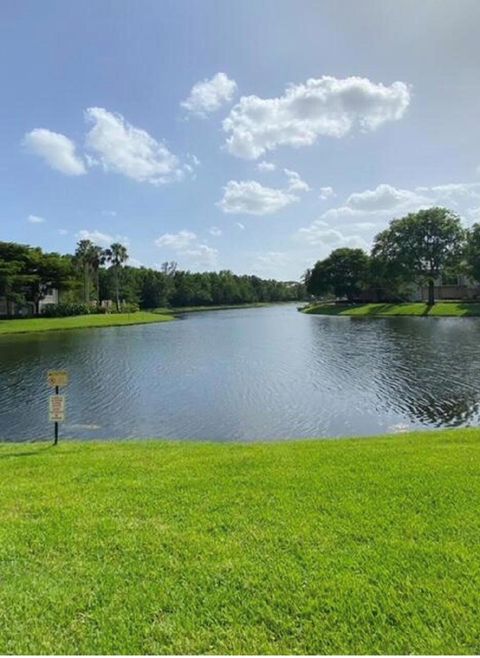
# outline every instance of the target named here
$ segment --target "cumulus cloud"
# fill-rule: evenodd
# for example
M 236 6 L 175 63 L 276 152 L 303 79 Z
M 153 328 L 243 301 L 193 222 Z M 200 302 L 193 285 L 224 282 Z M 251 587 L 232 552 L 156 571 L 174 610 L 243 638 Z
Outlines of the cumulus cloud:
M 199 269 L 205 268 L 206 269 L 213 269 L 217 266 L 218 256 L 218 250 L 205 244 L 199 244 L 191 248 L 181 251 L 181 255 L 187 258 L 192 266 Z
M 235 225 L 241 230 L 245 230 L 245 225 L 239 222 L 236 222 Z
M 242 214 L 263 215 L 272 214 L 284 208 L 294 202 L 298 200 L 298 197 L 290 193 L 281 190 L 263 186 L 259 183 L 255 181 L 236 181 L 230 180 L 224 188 L 224 194 L 222 199 L 215 204 L 224 212 L 231 214 Z
M 159 237 L 155 241 L 155 245 L 159 247 L 167 247 L 178 250 L 188 248 L 197 238 L 196 234 L 187 230 L 182 230 L 175 234 L 166 233 Z
M 288 191 L 306 192 L 311 190 L 310 186 L 306 182 L 301 179 L 300 175 L 296 172 L 288 169 L 284 169 L 284 172 L 288 179 Z
M 44 223 L 46 220 L 42 217 L 35 215 L 32 214 L 28 216 L 27 221 L 30 223 L 36 224 L 40 223 Z
M 322 200 L 326 200 L 331 197 L 335 196 L 335 194 L 334 189 L 330 186 L 326 186 L 320 188 L 319 198 Z
M 466 202 L 475 202 L 480 200 L 480 183 L 456 183 L 433 186 L 420 186 L 413 189 L 407 189 L 397 188 L 388 184 L 380 184 L 376 188 L 353 193 L 346 199 L 344 205 L 329 209 L 321 217 L 329 221 L 356 219 L 371 216 L 381 217 L 385 216 L 397 216 L 435 205 L 446 205 L 454 209 L 459 209 L 464 206 Z
M 420 205 L 429 201 L 426 198 L 419 195 L 417 192 L 403 189 L 398 189 L 387 184 L 382 184 L 377 186 L 374 190 L 368 190 L 358 193 L 354 193 L 349 196 L 346 202 L 346 206 L 354 210 L 373 212 L 381 210 L 388 210 L 396 208 L 400 206 Z
M 67 175 L 76 176 L 81 175 L 86 173 L 86 168 L 82 158 L 77 155 L 74 142 L 62 134 L 58 133 L 42 128 L 37 128 L 25 134 L 23 142 L 24 146 L 31 152 L 40 157 L 53 169 Z
M 315 220 L 309 227 L 300 229 L 296 236 L 300 240 L 312 246 L 317 246 L 326 245 L 333 249 L 339 247 L 344 247 L 361 248 L 367 250 L 369 246 L 366 240 L 359 235 L 344 233 L 338 229 L 330 228 L 321 220 Z
M 114 235 L 107 234 L 97 230 L 88 230 L 84 229 L 77 232 L 75 236 L 78 240 L 89 240 L 99 246 L 106 247 L 116 242 L 118 242 L 126 246 L 129 246 L 129 238 L 118 234 Z
M 209 113 L 215 112 L 227 103 L 231 102 L 237 90 L 237 85 L 235 81 L 228 78 L 225 73 L 219 72 L 210 79 L 205 79 L 196 83 L 192 88 L 187 99 L 181 102 L 181 106 L 190 113 L 200 116 L 205 116 Z
M 253 269 L 257 271 L 266 272 L 278 271 L 282 268 L 289 262 L 291 255 L 285 252 L 269 251 L 257 255 L 253 264 Z
M 380 184 L 376 188 L 350 194 L 343 205 L 329 209 L 307 227 L 299 229 L 295 237 L 305 244 L 312 245 L 331 244 L 335 246 L 359 246 L 367 249 L 367 237 L 370 241 L 390 220 L 421 209 L 437 205 L 445 205 L 467 216 L 473 222 L 475 218 L 475 207 L 480 199 L 480 183 L 453 183 L 433 186 L 419 186 L 412 189 L 397 188 L 387 184 Z M 343 228 L 338 228 L 340 221 Z
M 257 164 L 257 170 L 263 172 L 270 172 L 275 170 L 276 169 L 276 165 L 274 163 L 265 161 L 262 161 Z
M 95 160 L 103 167 L 104 171 L 111 171 L 122 174 L 136 181 L 159 185 L 182 179 L 184 172 L 178 158 L 172 154 L 164 143 L 156 140 L 144 130 L 131 125 L 119 114 L 112 113 L 103 108 L 93 107 L 87 109 L 85 115 L 88 122 L 92 126 L 86 137 L 86 147 L 95 153 Z
M 213 268 L 217 265 L 218 250 L 210 247 L 206 244 L 197 241 L 197 236 L 194 232 L 187 230 L 182 230 L 175 234 L 165 233 L 154 241 L 155 245 L 159 247 L 170 249 L 176 252 L 177 256 L 186 261 L 189 266 L 199 269 L 206 268 Z
M 241 97 L 223 123 L 223 130 L 227 133 L 226 148 L 234 156 L 249 159 L 256 159 L 265 153 L 283 145 L 298 147 L 313 144 L 320 136 L 343 137 L 356 128 L 362 131 L 371 131 L 388 121 L 398 120 L 403 116 L 410 102 L 410 89 L 404 82 L 395 82 L 389 86 L 371 82 L 368 78 L 352 77 L 340 79 L 330 76 L 324 76 L 318 79 L 309 79 L 304 84 L 290 85 L 281 97 L 264 99 L 254 95 Z
M 212 236 L 217 237 L 221 236 L 222 234 L 222 232 L 220 228 L 213 226 L 211 228 L 210 226 L 209 232 Z

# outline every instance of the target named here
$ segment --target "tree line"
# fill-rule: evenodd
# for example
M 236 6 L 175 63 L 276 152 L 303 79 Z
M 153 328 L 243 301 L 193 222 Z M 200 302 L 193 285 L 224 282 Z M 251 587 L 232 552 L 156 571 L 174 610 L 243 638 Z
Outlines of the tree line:
M 361 249 L 341 248 L 332 251 L 328 257 L 319 261 L 305 273 L 304 280 L 308 294 L 318 297 L 346 298 L 350 303 L 361 297 L 363 301 L 401 301 L 411 293 L 413 285 L 428 285 L 428 304 L 433 305 L 435 301 L 435 282 L 441 277 L 452 280 L 459 275 L 465 275 L 480 283 L 480 224 L 475 224 L 469 229 L 464 228 L 459 217 L 448 208 L 432 207 L 391 221 L 388 227 L 374 238 L 373 246 L 370 255 Z
M 35 312 L 39 312 L 41 302 L 52 288 L 58 289 L 63 306 L 76 306 L 80 303 L 92 309 L 100 308 L 105 300 L 113 300 L 117 311 L 125 307 L 147 309 L 169 307 L 223 305 L 264 302 L 293 301 L 305 298 L 305 287 L 303 283 L 268 280 L 252 275 L 237 275 L 228 270 L 198 273 L 180 270 L 175 262 L 164 262 L 159 270 L 143 267 L 132 267 L 128 265 L 128 250 L 123 244 L 115 243 L 105 250 L 89 240 L 80 240 L 74 254 L 47 253 L 36 247 L 10 242 L 0 242 L 0 296 L 6 299 L 7 315 L 11 315 L 14 307 L 19 308 L 33 305 Z

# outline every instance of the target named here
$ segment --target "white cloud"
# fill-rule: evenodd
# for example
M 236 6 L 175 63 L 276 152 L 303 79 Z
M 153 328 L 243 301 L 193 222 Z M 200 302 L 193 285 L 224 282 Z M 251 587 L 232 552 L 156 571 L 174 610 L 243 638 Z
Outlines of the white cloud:
M 319 197 L 321 200 L 325 200 L 331 197 L 335 196 L 335 194 L 334 189 L 330 186 L 320 187 L 320 192 Z
M 288 185 L 288 191 L 292 191 L 305 192 L 310 191 L 310 186 L 306 182 L 301 179 L 300 175 L 296 172 L 288 169 L 284 169 L 284 172 L 287 177 L 289 182 Z
M 172 154 L 164 143 L 156 140 L 147 132 L 130 124 L 119 114 L 112 113 L 103 108 L 93 107 L 87 109 L 85 114 L 88 122 L 93 125 L 86 137 L 86 146 L 95 153 L 96 158 L 105 171 L 111 171 L 122 174 L 138 182 L 148 182 L 154 185 L 159 185 L 182 179 L 185 170 L 181 167 L 178 157 Z
M 117 216 L 117 212 L 113 210 L 103 210 L 102 213 L 102 215 L 111 217 L 115 217 Z
M 209 269 L 213 269 L 217 266 L 218 254 L 218 249 L 212 248 L 205 244 L 199 244 L 191 248 L 180 251 L 181 256 L 186 257 L 192 267 L 200 269 L 204 268 Z
M 236 222 L 235 225 L 241 230 L 245 230 L 245 225 L 239 222 Z
M 187 230 L 182 230 L 175 234 L 166 233 L 159 237 L 155 241 L 155 245 L 159 247 L 165 247 L 177 250 L 188 248 L 197 238 L 196 234 Z
M 86 173 L 86 168 L 82 159 L 77 155 L 74 142 L 62 134 L 58 133 L 42 128 L 37 128 L 25 134 L 23 143 L 29 151 L 39 156 L 53 169 L 67 175 L 81 175 Z
M 218 250 L 210 247 L 205 244 L 197 242 L 197 235 L 191 231 L 187 230 L 183 230 L 175 234 L 165 233 L 154 241 L 156 246 L 166 248 L 175 251 L 178 257 L 185 261 L 187 265 L 198 269 L 207 268 L 213 268 L 217 265 Z
M 291 259 L 291 254 L 284 252 L 268 251 L 257 255 L 252 264 L 253 271 L 265 276 L 278 276 L 278 273 L 282 271 L 289 263 Z
M 187 99 L 181 102 L 181 106 L 190 113 L 200 116 L 204 116 L 209 113 L 215 112 L 227 103 L 231 102 L 237 90 L 237 85 L 235 81 L 228 78 L 225 73 L 219 72 L 210 79 L 205 79 L 197 83 L 193 86 Z
M 326 245 L 333 249 L 339 247 L 346 247 L 361 248 L 367 250 L 369 246 L 365 239 L 358 235 L 352 234 L 343 234 L 340 230 L 326 227 L 322 220 L 315 220 L 309 227 L 300 229 L 295 237 L 300 240 L 312 246 Z
M 103 233 L 97 230 L 92 230 L 94 231 L 84 229 L 77 232 L 74 236 L 79 240 L 89 240 L 95 244 L 101 246 L 106 247 L 116 242 L 118 242 L 126 246 L 130 245 L 129 244 L 129 239 L 128 237 L 116 234 L 117 235 L 112 235 Z
M 28 216 L 27 221 L 30 223 L 38 224 L 39 223 L 44 223 L 46 220 L 43 218 L 39 216 L 33 215 L 32 214 Z
M 255 181 L 236 181 L 230 180 L 223 189 L 224 193 L 223 197 L 216 205 L 221 208 L 223 212 L 233 214 L 242 214 L 263 215 L 272 214 L 280 210 L 298 200 L 298 197 L 290 193 L 277 189 L 266 187 Z
M 210 226 L 209 232 L 212 236 L 217 237 L 221 236 L 222 234 L 222 232 L 220 228 L 213 226 L 211 228 Z
M 381 184 L 372 190 L 368 189 L 361 192 L 352 193 L 346 200 L 344 205 L 327 210 L 321 217 L 329 221 L 351 219 L 357 219 L 366 216 L 397 216 L 435 205 L 446 205 L 455 209 L 459 208 L 467 202 L 474 202 L 480 200 L 480 183 L 456 183 L 433 186 L 419 186 L 412 190 L 397 188 L 388 184 Z
M 368 190 L 358 193 L 354 193 L 349 196 L 346 202 L 346 206 L 354 210 L 370 212 L 389 210 L 402 206 L 419 205 L 426 203 L 428 204 L 428 200 L 413 191 L 401 189 L 385 184 L 380 184 L 373 190 Z
M 324 76 L 318 79 L 309 79 L 304 84 L 290 85 L 281 97 L 263 99 L 257 96 L 242 96 L 223 123 L 223 129 L 228 135 L 226 146 L 229 152 L 237 157 L 255 159 L 281 145 L 299 147 L 313 144 L 319 136 L 343 137 L 356 128 L 362 131 L 374 130 L 387 121 L 398 120 L 403 116 L 410 102 L 410 90 L 404 82 L 395 82 L 389 86 L 373 83 L 368 78 L 352 77 L 341 79 L 329 76 Z
M 274 163 L 265 161 L 262 161 L 257 164 L 257 170 L 263 172 L 270 172 L 275 170 L 276 169 L 276 165 Z
M 420 194 L 424 194 L 431 199 L 440 204 L 444 203 L 455 206 L 458 206 L 466 201 L 476 201 L 480 199 L 480 183 L 455 183 L 451 184 L 446 184 L 429 187 L 417 187 L 415 191 Z

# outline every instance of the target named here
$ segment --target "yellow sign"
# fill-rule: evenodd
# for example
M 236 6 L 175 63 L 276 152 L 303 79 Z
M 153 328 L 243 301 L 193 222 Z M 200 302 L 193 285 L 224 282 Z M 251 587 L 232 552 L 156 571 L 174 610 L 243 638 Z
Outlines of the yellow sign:
M 53 422 L 63 422 L 65 419 L 65 395 L 51 395 L 49 398 L 49 420 Z
M 56 371 L 50 370 L 47 374 L 47 380 L 49 385 L 53 387 L 62 387 L 67 385 L 69 380 L 68 373 L 67 371 Z

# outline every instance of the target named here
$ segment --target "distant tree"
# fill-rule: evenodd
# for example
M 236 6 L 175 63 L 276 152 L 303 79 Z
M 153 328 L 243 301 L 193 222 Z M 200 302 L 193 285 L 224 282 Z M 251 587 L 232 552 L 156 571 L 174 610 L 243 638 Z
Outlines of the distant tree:
M 95 284 L 97 299 L 99 305 L 101 301 L 100 282 L 100 268 L 106 263 L 107 257 L 105 250 L 101 247 L 97 245 L 94 245 L 90 253 L 90 267 L 93 274 L 95 280 Z
M 467 232 L 467 236 L 465 252 L 465 265 L 466 273 L 472 277 L 475 281 L 480 282 L 480 224 L 476 223 Z
M 428 302 L 430 306 L 435 303 L 434 282 L 444 270 L 460 258 L 461 253 L 464 243 L 465 233 L 461 226 L 459 217 L 446 208 L 433 207 L 408 215 L 404 218 L 393 220 L 388 228 L 376 236 L 372 252 L 373 257 L 395 266 L 397 272 L 404 281 L 418 280 L 428 282 Z
M 106 260 L 110 263 L 114 273 L 116 306 L 118 312 L 120 309 L 120 270 L 128 259 L 128 255 L 126 247 L 119 243 L 113 243 L 105 252 Z
M 90 301 L 90 296 L 92 281 L 93 264 L 95 260 L 96 248 L 94 244 L 88 239 L 78 241 L 74 258 L 75 265 L 82 274 L 83 282 L 83 301 L 88 304 Z
M 361 292 L 367 278 L 369 263 L 369 257 L 362 249 L 340 248 L 335 250 L 325 259 L 316 263 L 312 270 L 307 271 L 305 278 L 305 284 L 308 293 L 317 296 L 333 294 L 337 297 L 346 297 L 350 302 Z

